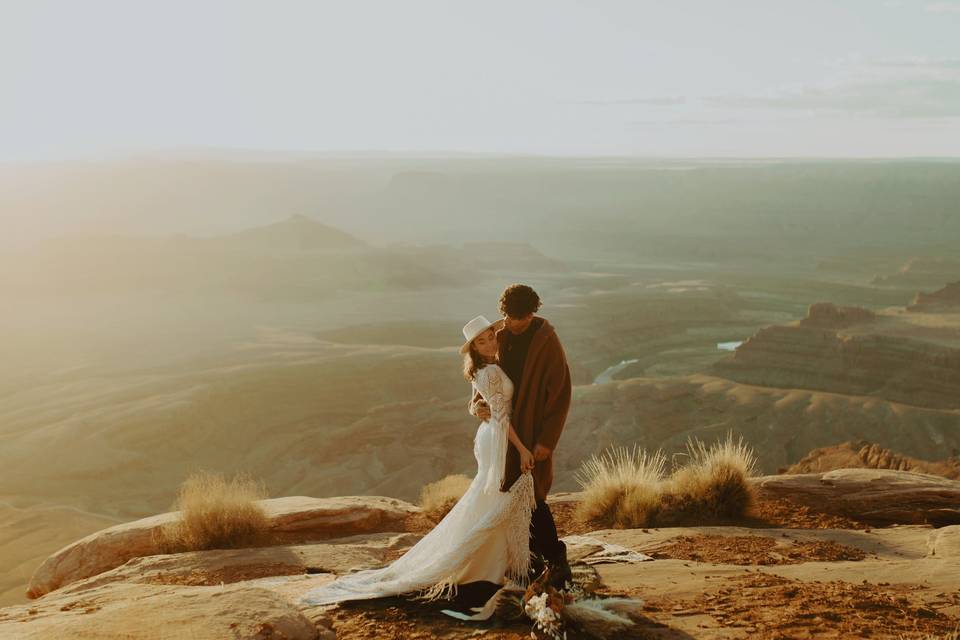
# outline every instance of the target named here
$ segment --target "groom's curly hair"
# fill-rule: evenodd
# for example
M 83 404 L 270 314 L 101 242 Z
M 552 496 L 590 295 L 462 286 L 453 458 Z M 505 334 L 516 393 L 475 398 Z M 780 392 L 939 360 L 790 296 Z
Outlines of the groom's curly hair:
M 502 315 L 506 315 L 512 318 L 522 318 L 537 311 L 541 306 L 541 301 L 538 295 L 530 286 L 522 284 L 512 284 L 503 291 L 499 300 L 499 309 Z

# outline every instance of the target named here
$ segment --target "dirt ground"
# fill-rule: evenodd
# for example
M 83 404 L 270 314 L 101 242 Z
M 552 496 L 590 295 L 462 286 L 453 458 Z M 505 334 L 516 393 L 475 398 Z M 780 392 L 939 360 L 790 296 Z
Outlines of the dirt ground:
M 766 574 L 749 574 L 720 582 L 716 587 L 694 599 L 681 601 L 649 598 L 645 608 L 658 618 L 697 617 L 704 619 L 697 626 L 706 630 L 739 630 L 757 640 L 872 637 L 881 638 L 914 638 L 953 632 L 960 624 L 960 620 L 936 611 L 917 592 L 919 588 L 885 584 L 854 584 L 842 581 L 804 582 Z M 944 602 L 960 603 L 960 594 L 944 594 Z
M 809 563 L 861 563 L 878 559 L 876 554 L 830 540 L 795 540 L 785 533 L 778 535 L 678 535 L 649 553 L 655 558 L 690 562 L 699 567 L 745 566 L 744 574 L 717 573 L 704 587 L 682 597 L 658 595 L 656 587 L 634 588 L 614 582 L 599 585 L 595 595 L 630 597 L 644 600 L 644 616 L 635 619 L 635 627 L 621 638 L 790 640 L 795 639 L 885 638 L 900 640 L 937 638 L 960 629 L 960 589 L 934 593 L 920 585 L 844 581 L 839 569 L 834 580 L 801 580 L 760 572 L 763 567 Z M 340 637 L 368 639 L 438 639 L 461 640 L 477 638 L 518 640 L 530 638 L 530 622 L 519 613 L 518 593 L 506 594 L 494 619 L 483 624 L 456 621 L 439 612 L 443 605 L 426 605 L 395 598 L 348 604 L 331 610 L 329 621 Z M 751 517 L 738 523 L 751 528 L 852 529 L 867 533 L 872 529 L 863 524 L 825 514 L 783 500 L 758 502 Z M 560 535 L 586 534 L 597 529 L 574 519 L 575 502 L 556 502 L 551 507 Z
M 831 541 L 812 541 L 800 542 L 755 536 L 728 536 L 699 535 L 695 536 L 680 536 L 650 554 L 655 558 L 669 558 L 721 564 L 748 565 L 767 565 L 796 564 L 804 562 L 822 562 L 855 561 L 864 559 L 868 555 L 861 550 Z

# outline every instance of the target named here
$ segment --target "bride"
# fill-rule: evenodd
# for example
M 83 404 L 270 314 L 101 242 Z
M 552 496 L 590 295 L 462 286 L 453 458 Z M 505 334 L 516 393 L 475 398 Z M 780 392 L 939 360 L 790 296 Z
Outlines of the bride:
M 441 521 L 402 556 L 386 567 L 364 570 L 342 576 L 332 582 L 308 591 L 300 602 L 308 606 L 415 593 L 412 599 L 431 601 L 458 595 L 458 587 L 465 586 L 497 591 L 484 597 L 482 606 L 443 610 L 447 615 L 468 620 L 486 620 L 493 614 L 506 577 L 523 586 L 530 578 L 530 554 L 529 545 L 531 514 L 536 505 L 531 472 L 535 459 L 515 433 L 510 418 L 513 383 L 496 362 L 498 347 L 496 332 L 503 324 L 503 319 L 492 323 L 479 315 L 462 328 L 466 341 L 459 351 L 464 357 L 464 375 L 473 385 L 473 398 L 478 391 L 491 409 L 491 418 L 479 424 L 474 441 L 477 472 L 466 492 Z M 499 491 L 504 472 L 508 441 L 520 452 L 521 476 L 506 493 Z

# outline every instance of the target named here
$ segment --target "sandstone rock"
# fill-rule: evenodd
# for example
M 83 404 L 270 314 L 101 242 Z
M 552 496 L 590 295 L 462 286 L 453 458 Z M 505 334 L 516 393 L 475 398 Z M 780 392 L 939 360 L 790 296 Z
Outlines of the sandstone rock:
M 952 525 L 938 529 L 931 533 L 928 539 L 928 552 L 930 556 L 941 558 L 947 558 L 960 559 L 960 525 Z
M 201 551 L 133 558 L 121 566 L 66 585 L 57 590 L 57 595 L 79 593 L 110 583 L 127 582 L 189 586 L 208 586 L 284 576 L 302 576 L 308 574 L 343 574 L 358 570 L 382 566 L 390 552 L 411 547 L 422 536 L 409 533 L 380 533 L 350 537 L 306 545 L 286 545 L 256 548 Z
M 285 542 L 317 540 L 386 531 L 404 531 L 407 518 L 420 512 L 418 507 L 397 499 L 377 496 L 352 496 L 321 499 L 295 496 L 260 501 L 271 521 L 272 530 Z M 29 586 L 28 597 L 35 598 L 69 583 L 98 574 L 123 564 L 132 558 L 160 554 L 154 533 L 178 517 L 178 512 L 171 512 L 104 529 L 69 545 L 47 558 L 35 572 Z
M 263 500 L 265 509 L 272 522 L 272 531 L 282 534 L 294 534 L 304 540 L 313 539 L 336 538 L 358 534 L 391 531 L 404 531 L 405 518 L 420 512 L 419 507 L 398 499 L 380 496 L 352 496 L 324 498 L 320 499 L 299 496 Z
M 960 479 L 960 459 L 955 458 L 939 461 L 927 461 L 899 454 L 876 443 L 861 440 L 851 441 L 828 447 L 814 449 L 798 462 L 783 469 L 782 472 L 791 474 L 824 472 L 844 468 L 874 468 L 891 469 L 936 475 L 954 479 Z
M 942 288 L 932 293 L 918 292 L 913 301 L 906 309 L 912 311 L 925 312 L 943 310 L 949 310 L 960 307 L 960 280 L 949 284 Z
M 807 317 L 800 321 L 800 326 L 805 326 L 828 328 L 840 328 L 871 321 L 877 316 L 871 311 L 861 307 L 849 306 L 837 306 L 829 302 L 818 302 L 809 306 Z
M 0 610 L 0 637 L 11 640 L 47 640 L 53 638 L 116 638 L 155 640 L 160 638 L 202 640 L 283 638 L 289 640 L 315 640 L 319 633 L 316 624 L 304 616 L 288 599 L 264 589 L 243 585 L 207 587 L 188 587 L 123 583 L 112 583 L 77 594 L 51 594 L 36 602 Z
M 899 524 L 932 524 L 936 526 L 960 523 L 960 482 L 936 476 L 911 472 L 882 469 L 840 469 L 828 472 L 791 475 L 765 476 L 753 479 L 762 497 L 785 498 L 823 511 L 878 525 Z

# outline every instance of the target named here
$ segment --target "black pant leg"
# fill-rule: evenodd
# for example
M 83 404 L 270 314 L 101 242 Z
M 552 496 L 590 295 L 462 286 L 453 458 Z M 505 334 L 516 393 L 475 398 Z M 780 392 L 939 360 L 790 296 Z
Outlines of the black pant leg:
M 552 560 L 558 557 L 562 551 L 565 551 L 565 544 L 559 540 L 554 519 L 548 505 L 545 500 L 537 500 L 535 509 L 532 515 L 531 522 L 532 537 L 531 542 L 531 550 L 541 555 L 548 560 Z
M 486 581 L 476 581 L 457 585 L 457 594 L 452 599 L 456 610 L 471 614 L 475 613 L 468 610 L 473 607 L 483 607 L 490 599 L 503 585 L 497 583 Z

